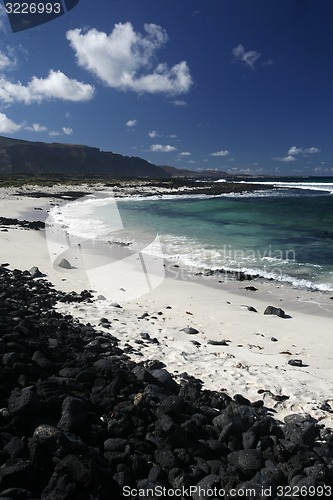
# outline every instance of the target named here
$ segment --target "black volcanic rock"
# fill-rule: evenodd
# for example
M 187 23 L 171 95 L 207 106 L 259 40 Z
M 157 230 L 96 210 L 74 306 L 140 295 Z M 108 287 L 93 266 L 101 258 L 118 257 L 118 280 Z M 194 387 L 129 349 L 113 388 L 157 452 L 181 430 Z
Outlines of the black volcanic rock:
M 118 177 L 129 177 L 170 178 L 171 174 L 157 166 L 137 157 L 128 157 L 110 152 L 105 152 L 93 147 L 82 145 L 54 143 L 33 142 L 7 138 L 0 135 L 0 174 L 25 174 L 36 175 L 47 174 L 74 175 L 100 175 Z
M 30 273 L 17 270 L 11 271 L 0 265 L 0 498 L 58 500 L 117 500 L 132 495 L 122 495 L 121 488 L 126 486 L 142 493 L 144 489 L 164 488 L 168 490 L 196 486 L 208 492 L 215 488 L 242 492 L 246 488 L 256 489 L 252 497 L 264 500 L 263 488 L 271 492 L 269 498 L 278 498 L 281 491 L 287 491 L 286 486 L 308 489 L 313 485 L 328 498 L 333 485 L 333 432 L 306 415 L 289 415 L 282 423 L 275 420 L 263 405 L 258 406 L 239 394 L 232 399 L 224 393 L 202 389 L 201 381 L 183 373 L 179 384 L 159 361 L 147 361 L 136 364 L 119 348 L 117 338 L 80 323 L 69 315 L 61 315 L 54 307 L 58 301 L 92 301 L 88 291 L 75 295 L 57 291 L 44 279 L 32 280 Z M 198 490 L 191 498 L 197 499 L 207 497 Z M 140 494 L 141 498 L 161 496 Z
M 232 175 L 226 172 L 213 170 L 194 171 L 186 169 L 182 169 L 171 166 L 165 165 L 159 165 L 165 172 L 169 174 L 173 177 L 194 178 L 196 179 L 201 178 L 212 178 L 219 179 L 223 177 L 232 177 Z
M 267 306 L 264 312 L 265 315 L 277 315 L 278 317 L 285 318 L 286 316 L 285 312 L 283 309 L 272 306 Z

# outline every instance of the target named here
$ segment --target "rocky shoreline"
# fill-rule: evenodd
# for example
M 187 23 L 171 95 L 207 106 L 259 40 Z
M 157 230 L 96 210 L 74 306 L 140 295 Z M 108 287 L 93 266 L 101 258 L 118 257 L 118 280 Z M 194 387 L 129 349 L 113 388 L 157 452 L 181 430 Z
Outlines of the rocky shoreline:
M 8 186 L 8 190 L 15 196 L 20 196 L 36 198 L 47 198 L 51 195 L 55 199 L 60 200 L 73 201 L 96 192 L 111 192 L 114 197 L 119 198 L 133 196 L 143 197 L 162 196 L 176 196 L 193 195 L 216 196 L 234 193 L 241 195 L 246 193 L 273 189 L 273 185 L 255 184 L 248 180 L 238 180 L 226 182 L 217 182 L 213 180 L 204 181 L 184 178 L 175 179 L 159 180 L 125 179 L 121 182 L 110 179 L 99 180 L 82 183 L 81 185 L 69 184 L 61 184 L 61 177 L 55 185 L 26 185 L 18 187 Z
M 114 335 L 94 329 L 90 324 L 81 324 L 70 315 L 62 315 L 53 308 L 57 302 L 92 302 L 89 290 L 79 294 L 56 291 L 47 280 L 33 279 L 30 273 L 0 267 L 0 347 L 1 369 L 0 437 L 1 441 L 0 499 L 29 499 L 60 500 L 65 499 L 156 498 L 177 492 L 180 498 L 226 498 L 245 497 L 246 490 L 255 490 L 255 499 L 273 499 L 302 493 L 302 498 L 329 497 L 333 481 L 333 432 L 308 416 L 293 414 L 280 423 L 272 417 L 261 401 L 251 402 L 240 394 L 231 398 L 224 392 L 204 390 L 200 381 L 183 373 L 178 383 L 159 361 L 132 362 L 118 345 L 118 340 Z M 105 325 L 109 320 L 101 317 L 100 322 Z

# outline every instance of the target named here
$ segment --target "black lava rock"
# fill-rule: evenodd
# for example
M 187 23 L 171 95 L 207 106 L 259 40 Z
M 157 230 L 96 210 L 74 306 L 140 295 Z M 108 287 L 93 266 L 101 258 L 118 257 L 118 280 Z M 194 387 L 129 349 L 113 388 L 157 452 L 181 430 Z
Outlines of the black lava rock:
M 333 487 L 333 432 L 307 416 L 289 415 L 283 423 L 274 420 L 261 400 L 253 403 L 239 393 L 233 399 L 223 392 L 203 390 L 202 382 L 185 373 L 180 374 L 178 383 L 161 362 L 154 360 L 136 364 L 119 347 L 117 338 L 80 323 L 68 315 L 62 315 L 53 308 L 57 302 L 88 302 L 93 299 L 89 291 L 66 293 L 57 291 L 45 280 L 33 279 L 29 272 L 11 271 L 5 265 L 0 268 L 0 498 L 58 500 L 106 500 L 123 498 L 122 488 L 141 489 L 146 492 L 159 486 L 167 489 L 200 487 L 202 492 L 217 489 L 241 491 L 254 487 L 258 499 L 262 499 L 265 488 L 277 497 L 277 487 Z M 100 324 L 105 331 L 111 324 L 107 318 L 102 318 Z M 147 344 L 153 341 L 149 335 L 141 335 L 141 340 Z M 198 490 L 192 497 L 197 499 L 206 497 Z M 322 410 L 332 411 L 327 403 Z M 190 335 L 198 333 L 190 328 Z
M 278 317 L 285 318 L 286 316 L 285 312 L 283 309 L 272 306 L 267 306 L 264 312 L 265 315 L 277 315 Z

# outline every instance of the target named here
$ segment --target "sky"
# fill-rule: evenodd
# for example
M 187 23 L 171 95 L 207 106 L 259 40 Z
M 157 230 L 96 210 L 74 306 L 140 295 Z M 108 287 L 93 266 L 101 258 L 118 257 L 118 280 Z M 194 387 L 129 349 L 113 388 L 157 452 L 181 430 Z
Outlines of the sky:
M 333 3 L 329 0 L 82 0 L 63 16 L 36 27 L 13 33 L 5 9 L 5 1 L 0 0 L 0 135 L 24 140 L 84 144 L 128 156 L 138 156 L 158 165 L 166 165 L 193 170 L 217 169 L 235 174 L 300 175 L 333 175 Z

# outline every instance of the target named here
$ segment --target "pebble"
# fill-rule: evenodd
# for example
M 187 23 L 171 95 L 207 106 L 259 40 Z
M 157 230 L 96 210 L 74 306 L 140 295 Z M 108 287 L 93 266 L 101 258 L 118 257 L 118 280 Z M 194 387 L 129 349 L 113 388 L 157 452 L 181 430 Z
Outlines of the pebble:
M 199 332 L 198 330 L 192 327 L 187 327 L 183 328 L 179 331 L 182 331 L 187 334 L 191 335 L 198 334 Z
M 272 306 L 267 306 L 264 312 L 265 315 L 277 315 L 278 317 L 285 318 L 286 316 L 285 312 L 283 309 Z

